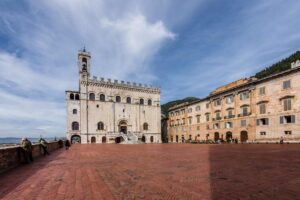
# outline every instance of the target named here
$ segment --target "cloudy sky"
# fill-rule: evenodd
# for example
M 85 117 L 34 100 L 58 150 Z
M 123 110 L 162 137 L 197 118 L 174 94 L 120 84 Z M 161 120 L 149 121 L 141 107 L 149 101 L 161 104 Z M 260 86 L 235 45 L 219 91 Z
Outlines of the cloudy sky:
M 0 137 L 9 136 L 65 136 L 65 124 L 66 119 L 64 91 L 68 89 L 78 90 L 77 52 L 84 46 L 92 53 L 92 74 L 101 77 L 152 84 L 162 87 L 162 103 L 188 96 L 204 97 L 213 89 L 226 83 L 255 74 L 255 72 L 287 56 L 300 49 L 300 0 L 253 0 L 249 1 L 235 0 L 120 0 L 0 0 Z

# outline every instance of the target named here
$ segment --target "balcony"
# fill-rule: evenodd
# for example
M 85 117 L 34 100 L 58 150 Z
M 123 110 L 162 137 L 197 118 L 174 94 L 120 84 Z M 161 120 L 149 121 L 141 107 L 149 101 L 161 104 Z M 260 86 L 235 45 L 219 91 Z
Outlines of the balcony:
M 242 117 L 251 115 L 251 112 L 246 113 L 238 114 L 238 117 Z
M 216 117 L 216 120 L 221 120 L 223 118 L 221 117 Z

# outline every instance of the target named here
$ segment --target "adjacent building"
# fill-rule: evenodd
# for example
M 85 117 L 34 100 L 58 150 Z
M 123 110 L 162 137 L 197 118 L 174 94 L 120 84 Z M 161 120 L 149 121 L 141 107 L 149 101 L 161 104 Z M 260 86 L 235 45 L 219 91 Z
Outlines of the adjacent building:
M 210 140 L 219 141 L 217 140 L 231 141 L 235 139 L 242 142 L 278 142 L 281 137 L 286 141 L 293 142 L 300 141 L 300 63 L 299 60 L 291 64 L 291 69 L 261 79 L 257 79 L 253 77 L 236 81 L 218 88 L 210 93 L 206 98 L 190 103 L 186 103 L 169 108 L 168 137 L 169 142 L 181 142 L 189 140 Z
M 121 81 L 94 77 L 90 80 L 91 57 L 90 53 L 83 50 L 78 52 L 79 84 L 79 91 L 66 91 L 67 113 L 67 136 L 72 142 L 89 143 L 119 143 L 125 140 L 129 139 L 147 143 L 161 143 L 161 122 L 160 117 L 161 113 L 160 104 L 160 89 L 155 87 L 139 84 Z

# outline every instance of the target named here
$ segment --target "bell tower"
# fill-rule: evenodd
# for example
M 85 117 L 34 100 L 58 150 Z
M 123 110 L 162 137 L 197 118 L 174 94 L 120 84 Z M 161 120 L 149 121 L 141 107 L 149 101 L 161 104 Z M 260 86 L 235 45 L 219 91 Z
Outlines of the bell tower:
M 88 79 L 90 76 L 90 63 L 91 57 L 90 52 L 87 52 L 84 47 L 82 51 L 81 49 L 78 54 L 78 65 L 80 77 L 81 80 Z

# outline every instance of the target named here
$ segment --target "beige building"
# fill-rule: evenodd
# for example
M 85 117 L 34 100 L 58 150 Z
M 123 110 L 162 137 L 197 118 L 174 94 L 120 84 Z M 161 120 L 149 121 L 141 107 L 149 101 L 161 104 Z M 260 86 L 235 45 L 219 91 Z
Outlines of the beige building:
M 168 138 L 169 142 L 182 142 L 188 140 L 212 140 L 216 141 L 219 140 L 230 141 L 234 139 L 244 142 L 278 142 L 281 137 L 286 141 L 293 142 L 300 141 L 300 62 L 297 61 L 291 64 L 291 69 L 262 79 L 251 78 L 247 79 L 242 79 L 218 88 L 210 93 L 210 95 L 200 100 L 190 103 L 183 104 L 170 108 L 169 112 L 168 133 Z
M 90 53 L 84 50 L 78 52 L 79 82 L 79 91 L 66 91 L 67 111 L 67 136 L 72 142 L 91 143 L 119 143 L 123 141 L 131 143 L 139 142 L 152 143 L 161 143 L 161 127 L 160 116 L 161 112 L 160 105 L 160 89 L 151 86 L 121 81 L 108 79 L 104 80 L 103 78 L 97 79 L 97 77 L 90 78 L 91 57 Z

